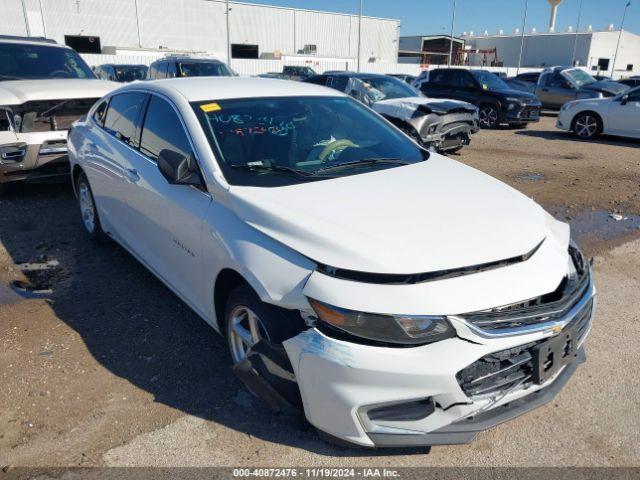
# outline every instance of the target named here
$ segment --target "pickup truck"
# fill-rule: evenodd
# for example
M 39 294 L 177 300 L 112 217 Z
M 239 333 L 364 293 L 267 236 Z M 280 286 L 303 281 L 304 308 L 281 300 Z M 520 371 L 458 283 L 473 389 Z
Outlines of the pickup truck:
M 300 81 L 311 77 L 318 74 L 310 67 L 306 66 L 284 66 L 282 72 L 269 72 L 257 76 L 264 78 L 274 78 L 292 80 Z
M 67 179 L 69 175 L 69 164 L 67 154 L 67 133 L 72 123 L 87 113 L 96 101 L 121 85 L 114 82 L 98 80 L 83 59 L 72 49 L 48 39 L 32 37 L 14 37 L 2 35 L 0 39 L 0 117 L 0 194 L 6 184 L 21 181 L 48 181 L 56 179 Z
M 567 102 L 580 99 L 605 98 L 612 97 L 624 91 L 630 87 L 611 80 L 597 80 L 587 72 L 579 68 L 563 67 L 559 66 L 546 69 L 540 74 L 536 83 L 527 84 L 523 82 L 522 90 L 533 93 L 540 99 L 543 108 L 548 109 L 558 110 Z M 514 82 L 509 85 L 513 88 L 518 88 L 518 84 Z

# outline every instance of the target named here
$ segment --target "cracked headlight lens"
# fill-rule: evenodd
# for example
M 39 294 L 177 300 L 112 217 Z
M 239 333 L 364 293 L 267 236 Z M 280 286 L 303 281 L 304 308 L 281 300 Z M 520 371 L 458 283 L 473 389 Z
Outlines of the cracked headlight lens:
M 455 331 L 445 316 L 419 315 L 390 315 L 361 312 L 349 310 L 334 306 L 309 298 L 310 304 L 321 322 L 331 327 L 361 338 L 385 343 L 406 344 L 427 344 L 455 336 Z

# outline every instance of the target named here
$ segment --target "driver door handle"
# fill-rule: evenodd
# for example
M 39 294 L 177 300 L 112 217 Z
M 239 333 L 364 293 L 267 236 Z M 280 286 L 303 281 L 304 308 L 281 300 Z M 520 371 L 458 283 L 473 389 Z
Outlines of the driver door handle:
M 125 171 L 125 175 L 128 180 L 133 183 L 135 183 L 139 181 L 140 177 L 137 171 L 137 169 L 133 168 L 126 168 Z

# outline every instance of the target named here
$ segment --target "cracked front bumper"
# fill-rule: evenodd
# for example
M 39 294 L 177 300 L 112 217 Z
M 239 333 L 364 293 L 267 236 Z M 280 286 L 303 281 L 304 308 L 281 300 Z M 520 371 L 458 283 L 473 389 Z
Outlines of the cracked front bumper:
M 468 443 L 481 431 L 492 427 L 547 403 L 556 395 L 585 358 L 583 345 L 592 321 L 595 289 L 591 289 L 585 297 L 585 305 L 592 305 L 583 316 L 585 327 L 575 348 L 576 356 L 540 384 L 529 381 L 483 394 L 465 393 L 466 386 L 458 379 L 459 373 L 490 355 L 499 354 L 540 345 L 547 339 L 562 337 L 546 331 L 498 338 L 469 340 L 458 337 L 418 347 L 397 348 L 359 344 L 331 338 L 314 327 L 284 342 L 299 387 L 305 414 L 310 423 L 329 436 L 358 445 L 370 447 L 392 447 Z M 461 335 L 465 327 L 454 319 L 454 326 Z M 567 325 L 575 320 L 568 318 Z

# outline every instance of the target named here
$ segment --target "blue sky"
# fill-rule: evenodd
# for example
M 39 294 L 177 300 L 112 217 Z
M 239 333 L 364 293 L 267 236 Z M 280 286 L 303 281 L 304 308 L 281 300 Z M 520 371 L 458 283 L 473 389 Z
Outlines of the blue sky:
M 364 15 L 401 19 L 401 35 L 449 33 L 453 0 L 364 0 Z M 507 32 L 521 26 L 525 0 L 458 0 L 455 35 L 468 30 L 480 35 L 485 30 L 494 33 L 500 28 Z M 628 0 L 582 0 L 583 4 L 581 26 L 593 25 L 594 29 L 603 29 L 612 22 L 617 28 L 620 24 L 624 7 Z M 349 13 L 357 13 L 359 0 L 246 0 L 250 2 Z M 550 8 L 546 0 L 529 0 L 528 29 L 535 27 L 540 31 L 544 31 L 548 23 Z M 558 10 L 556 31 L 571 25 L 575 28 L 580 0 L 564 0 Z M 624 26 L 626 30 L 640 34 L 640 0 L 631 0 Z

